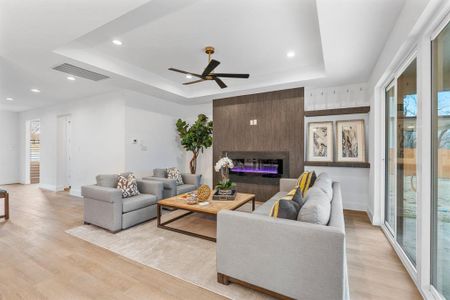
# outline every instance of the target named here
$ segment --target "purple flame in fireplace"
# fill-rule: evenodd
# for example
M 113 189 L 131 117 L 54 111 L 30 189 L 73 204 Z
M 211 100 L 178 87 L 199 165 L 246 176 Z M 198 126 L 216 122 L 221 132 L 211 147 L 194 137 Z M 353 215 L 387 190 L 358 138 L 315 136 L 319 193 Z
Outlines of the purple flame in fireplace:
M 268 174 L 278 174 L 278 167 L 276 166 L 245 166 L 240 165 L 242 166 L 237 166 L 231 169 L 232 172 L 241 173 L 249 173 Z

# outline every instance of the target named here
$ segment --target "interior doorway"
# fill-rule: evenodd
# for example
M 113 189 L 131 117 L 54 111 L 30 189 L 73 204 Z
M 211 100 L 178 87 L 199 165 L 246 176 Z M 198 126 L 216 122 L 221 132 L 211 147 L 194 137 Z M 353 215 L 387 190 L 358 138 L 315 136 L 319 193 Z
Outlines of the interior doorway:
M 40 184 L 40 120 L 30 120 L 29 151 L 29 178 L 30 178 L 29 182 L 32 184 Z
M 57 152 L 57 171 L 58 177 L 57 190 L 61 191 L 63 190 L 68 192 L 71 188 L 71 115 L 64 115 L 58 117 L 58 125 Z

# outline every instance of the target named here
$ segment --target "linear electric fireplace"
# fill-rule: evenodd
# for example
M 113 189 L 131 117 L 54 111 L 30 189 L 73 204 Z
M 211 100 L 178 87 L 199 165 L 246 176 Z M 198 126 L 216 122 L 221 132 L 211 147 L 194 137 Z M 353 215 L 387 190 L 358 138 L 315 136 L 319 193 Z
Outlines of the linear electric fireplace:
M 238 182 L 248 182 L 266 184 L 279 184 L 279 178 L 288 177 L 289 171 L 288 152 L 264 152 L 242 151 L 235 152 L 234 150 L 230 152 L 224 152 L 224 155 L 226 155 L 233 160 L 234 168 L 230 169 L 230 175 L 232 180 Z

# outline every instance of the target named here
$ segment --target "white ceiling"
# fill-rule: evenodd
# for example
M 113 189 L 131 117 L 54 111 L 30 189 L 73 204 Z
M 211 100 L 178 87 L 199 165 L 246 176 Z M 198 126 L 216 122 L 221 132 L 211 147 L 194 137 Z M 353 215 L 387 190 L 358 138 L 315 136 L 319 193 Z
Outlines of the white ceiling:
M 404 4 L 404 0 L 203 0 L 82 0 L 0 0 L 0 109 L 20 111 L 102 93 L 121 88 L 130 89 L 172 101 L 191 103 L 239 94 L 314 84 L 342 84 L 367 81 L 367 80 Z M 221 62 L 215 72 L 250 73 L 250 79 L 224 79 L 229 88 L 221 89 L 213 82 L 206 82 L 184 87 L 181 82 L 189 81 L 184 75 L 168 71 L 169 66 L 201 74 L 207 63 L 207 57 L 201 49 L 209 44 L 216 47 L 215 59 Z M 96 82 L 79 78 L 73 82 L 67 80 L 64 73 L 52 70 L 54 66 L 66 62 L 111 76 L 107 80 Z M 124 45 L 116 46 L 111 43 L 112 39 L 120 39 Z M 34 87 L 41 89 L 42 93 L 34 94 L 28 90 Z M 286 58 L 287 51 L 295 51 L 295 58 Z M 5 97 L 14 97 L 14 102 L 5 101 Z

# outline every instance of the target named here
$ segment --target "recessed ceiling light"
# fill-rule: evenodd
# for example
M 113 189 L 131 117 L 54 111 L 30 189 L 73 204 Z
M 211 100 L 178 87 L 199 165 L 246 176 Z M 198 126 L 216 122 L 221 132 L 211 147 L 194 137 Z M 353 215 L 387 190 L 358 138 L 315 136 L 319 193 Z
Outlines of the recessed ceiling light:
M 34 93 L 39 93 L 42 91 L 38 90 L 40 89 L 32 88 L 30 91 Z
M 288 51 L 286 55 L 287 55 L 288 58 L 291 58 L 295 56 L 295 52 L 293 51 Z
M 113 44 L 119 46 L 123 45 L 122 41 L 118 40 L 119 39 L 114 39 L 112 42 Z
M 67 80 L 74 81 L 76 80 L 76 78 L 72 76 L 67 76 Z
M 191 79 L 192 77 L 192 75 L 190 74 L 186 74 L 186 78 L 188 79 Z
M 10 97 L 7 97 L 6 100 L 9 101 L 13 101 L 14 99 Z

